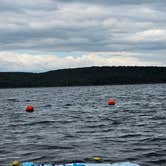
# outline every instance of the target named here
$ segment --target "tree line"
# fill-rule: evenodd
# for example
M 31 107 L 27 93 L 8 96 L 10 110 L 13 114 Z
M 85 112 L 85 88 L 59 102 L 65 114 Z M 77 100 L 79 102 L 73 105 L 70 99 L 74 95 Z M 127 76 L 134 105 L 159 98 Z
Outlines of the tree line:
M 50 71 L 42 73 L 36 73 L 14 72 L 0 72 L 0 88 L 5 88 L 28 87 L 43 87 L 66 86 L 76 86 L 101 85 L 124 84 L 132 84 L 155 83 L 166 83 L 166 67 L 144 67 L 132 66 L 134 67 L 129 66 L 107 67 L 108 66 L 103 67 L 99 67 L 95 66 L 93 67 L 75 68 L 65 69 Z

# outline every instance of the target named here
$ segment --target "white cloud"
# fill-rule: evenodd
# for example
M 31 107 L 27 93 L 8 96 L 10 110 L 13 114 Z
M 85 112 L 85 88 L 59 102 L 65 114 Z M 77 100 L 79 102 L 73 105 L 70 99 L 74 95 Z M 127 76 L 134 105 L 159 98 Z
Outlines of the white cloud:
M 134 35 L 132 35 L 129 37 L 128 38 L 129 40 L 138 42 L 139 41 L 147 42 L 150 41 L 148 42 L 157 41 L 166 41 L 166 34 L 165 36 L 166 32 L 166 29 L 149 29 L 151 30 L 147 30 L 142 32 L 138 32 Z
M 132 66 L 136 66 L 157 65 L 162 65 L 162 62 L 144 61 L 142 60 L 137 57 L 136 57 L 138 53 L 123 52 L 103 52 L 85 53 L 81 55 L 76 57 L 72 56 L 68 56 L 62 57 L 54 55 L 41 55 L 23 54 L 11 52 L 0 52 L 0 70 L 3 71 L 18 71 L 39 72 L 58 69 L 67 68 L 79 67 L 98 66 L 128 66 L 128 65 Z M 135 54 L 135 57 L 130 56 Z

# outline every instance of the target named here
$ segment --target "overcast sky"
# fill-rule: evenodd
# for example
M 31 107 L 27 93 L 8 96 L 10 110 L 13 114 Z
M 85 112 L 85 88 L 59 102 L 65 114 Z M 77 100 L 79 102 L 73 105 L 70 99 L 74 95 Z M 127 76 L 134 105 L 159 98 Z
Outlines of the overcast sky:
M 125 66 L 132 65 L 141 66 L 166 66 L 166 0 L 26 0 L 0 0 L 0 71 L 16 71 L 41 72 L 50 70 L 75 67 L 96 66 Z

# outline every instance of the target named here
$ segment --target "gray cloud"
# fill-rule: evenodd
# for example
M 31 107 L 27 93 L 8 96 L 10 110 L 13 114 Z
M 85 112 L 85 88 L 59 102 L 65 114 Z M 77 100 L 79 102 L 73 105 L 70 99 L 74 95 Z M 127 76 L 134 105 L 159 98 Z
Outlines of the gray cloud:
M 159 0 L 138 0 L 140 1 L 136 0 L 116 0 L 118 1 L 112 0 L 90 0 L 92 1 L 87 0 L 81 1 L 83 0 L 53 0 L 51 1 L 58 2 L 56 1 L 63 3 L 61 2 L 66 3 L 77 2 L 84 3 L 88 3 L 97 4 L 95 3 L 102 5 L 106 5 L 104 4 L 109 5 L 114 5 L 125 4 L 129 5 L 127 4 L 148 4 L 146 3 L 155 4 L 153 3 L 157 4 L 160 4 L 165 3 Z
M 23 50 L 51 52 L 62 51 L 71 51 L 94 52 L 94 51 L 103 52 L 118 51 L 145 52 L 145 57 L 148 50 L 152 53 L 157 50 L 158 52 L 158 56 L 163 56 L 163 50 L 166 50 L 166 37 L 164 37 L 166 30 L 166 1 L 146 0 L 139 0 L 141 1 L 133 0 L 91 0 L 93 1 L 85 0 L 84 1 L 78 0 L 38 0 L 34 1 L 30 0 L 29 1 L 13 0 L 0 0 L 0 51 L 18 51 Z

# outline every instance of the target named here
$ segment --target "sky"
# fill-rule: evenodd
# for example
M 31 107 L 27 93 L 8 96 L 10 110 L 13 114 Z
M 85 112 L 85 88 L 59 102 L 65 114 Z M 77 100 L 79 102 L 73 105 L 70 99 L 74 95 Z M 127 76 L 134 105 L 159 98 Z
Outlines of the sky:
M 94 66 L 166 66 L 166 0 L 79 0 L 30 0 L 26 1 L 20 0 L 0 0 L 0 72 L 9 71 L 39 72 L 67 68 L 85 67 Z

